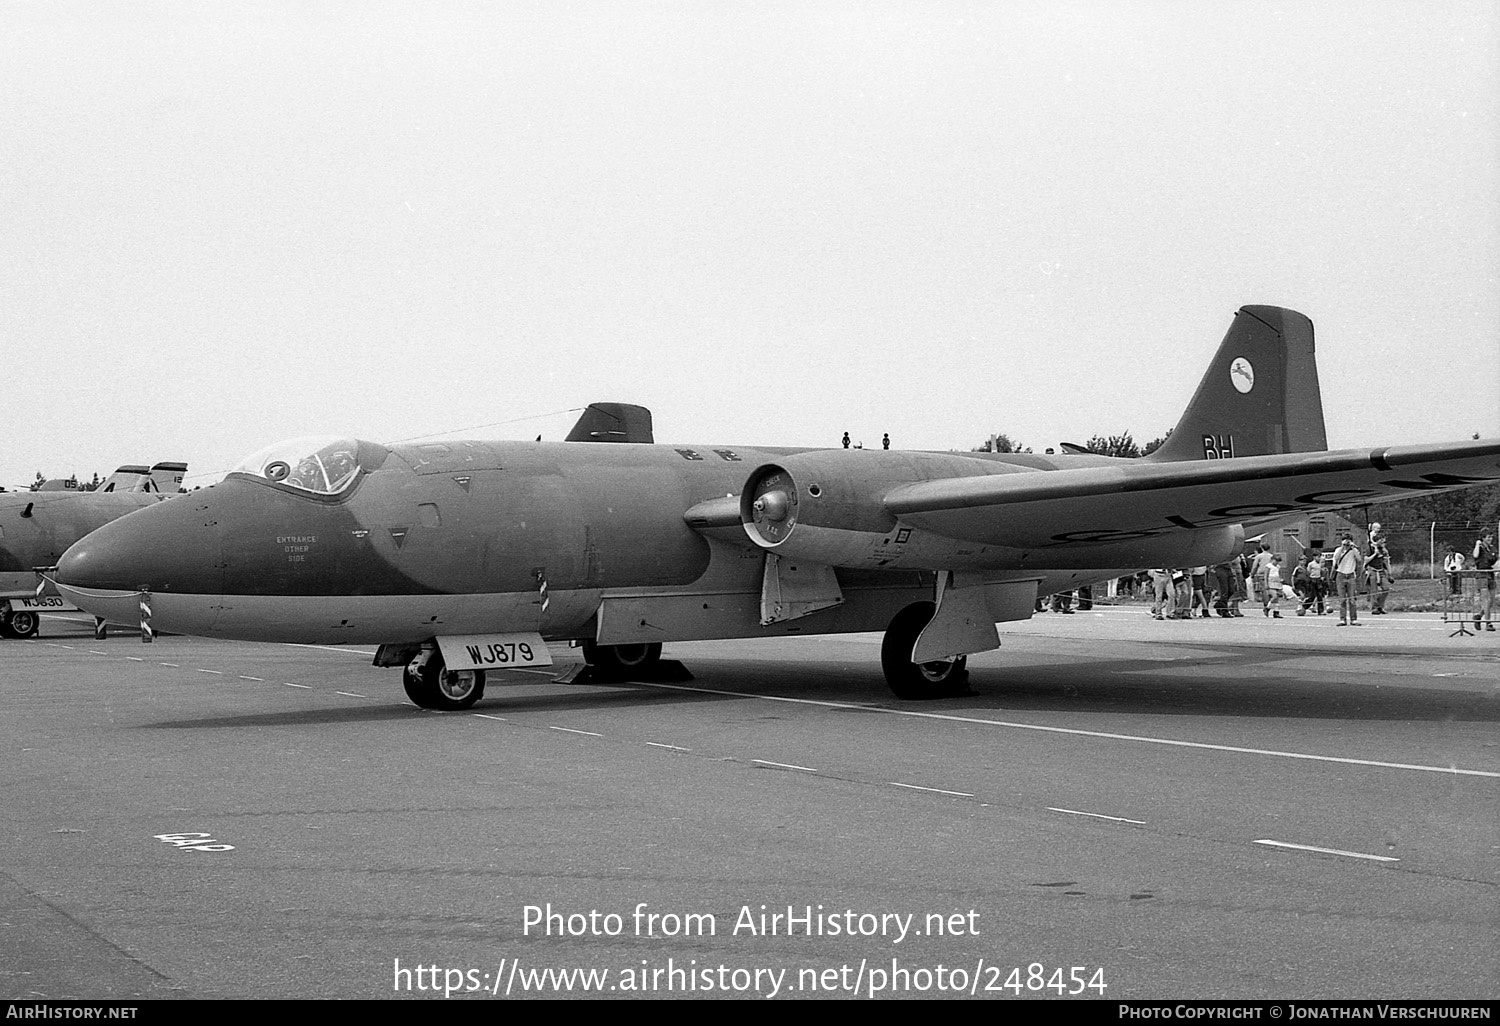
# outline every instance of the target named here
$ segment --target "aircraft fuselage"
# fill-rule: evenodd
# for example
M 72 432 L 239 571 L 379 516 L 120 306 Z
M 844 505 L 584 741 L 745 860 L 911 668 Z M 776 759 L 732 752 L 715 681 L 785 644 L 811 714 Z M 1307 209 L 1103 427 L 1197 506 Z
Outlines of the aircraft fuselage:
M 123 521 L 95 539 L 113 552 L 105 564 L 88 542 L 69 553 L 71 576 L 87 576 L 91 603 L 110 602 L 110 620 L 131 621 L 142 590 L 164 630 L 225 638 L 330 643 L 409 643 L 441 635 L 535 631 L 550 639 L 587 639 L 610 645 L 728 637 L 883 630 L 900 608 L 933 597 L 933 572 L 895 567 L 837 570 L 842 602 L 803 617 L 762 627 L 761 606 L 765 553 L 748 543 L 740 524 L 697 531 L 683 519 L 690 507 L 739 494 L 753 468 L 803 450 L 570 443 L 475 442 L 389 448 L 360 443 L 363 471 L 345 493 L 317 496 L 237 473 L 152 515 Z M 938 461 L 947 473 L 955 462 L 976 472 L 1018 469 L 978 454 L 832 452 L 833 458 L 862 458 L 887 467 L 891 482 L 912 480 L 914 461 Z M 1100 576 L 1059 571 L 1049 579 L 1058 588 Z

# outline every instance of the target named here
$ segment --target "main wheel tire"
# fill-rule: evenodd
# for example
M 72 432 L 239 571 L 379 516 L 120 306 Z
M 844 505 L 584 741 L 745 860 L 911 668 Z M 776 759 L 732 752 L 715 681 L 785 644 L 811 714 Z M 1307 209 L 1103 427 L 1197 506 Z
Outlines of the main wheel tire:
M 483 696 L 486 673 L 482 670 L 448 670 L 439 659 L 432 659 L 419 667 L 409 663 L 403 670 L 403 687 L 408 697 L 421 708 L 449 711 L 459 711 L 469 708 Z
M 581 646 L 586 663 L 608 673 L 615 674 L 625 674 L 643 671 L 655 665 L 660 659 L 662 648 L 660 643 L 608 646 L 586 641 Z
M 935 615 L 936 605 L 931 602 L 917 602 L 903 609 L 892 619 L 883 639 L 881 653 L 882 665 L 888 685 L 896 696 L 904 700 L 919 700 L 947 697 L 963 692 L 967 683 L 966 656 L 960 656 L 950 661 L 939 661 L 917 664 L 911 663 L 911 654 L 919 635 Z
M 12 612 L 6 624 L 8 631 L 8 636 L 20 639 L 35 637 L 39 632 L 40 617 L 37 613 L 25 610 Z

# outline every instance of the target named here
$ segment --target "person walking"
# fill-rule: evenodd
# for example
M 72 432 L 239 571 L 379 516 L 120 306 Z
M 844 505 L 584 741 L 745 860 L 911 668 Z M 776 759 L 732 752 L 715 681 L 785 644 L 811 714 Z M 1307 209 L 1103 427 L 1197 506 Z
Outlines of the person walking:
M 1310 561 L 1307 555 L 1303 553 L 1292 573 L 1292 587 L 1299 599 L 1297 611 L 1297 616 L 1304 616 L 1312 605 L 1314 597 L 1309 572 Z
M 1153 602 L 1151 609 L 1151 613 L 1154 619 L 1163 620 L 1172 612 L 1172 599 L 1171 576 L 1170 570 L 1163 568 L 1154 568 L 1149 571 L 1152 586 Z
M 1230 565 L 1232 569 L 1233 589 L 1230 598 L 1230 617 L 1243 617 L 1244 615 L 1240 607 L 1242 602 L 1246 601 L 1249 594 L 1247 586 L 1250 563 L 1248 558 L 1242 553 L 1231 560 Z
M 1364 559 L 1359 549 L 1354 545 L 1352 535 L 1345 533 L 1334 553 L 1333 562 L 1335 584 L 1341 619 L 1336 626 L 1359 625 L 1357 617 L 1357 598 L 1358 584 L 1364 565 Z
M 1307 577 L 1311 603 L 1315 606 L 1315 615 L 1325 615 L 1325 597 L 1328 591 L 1326 574 L 1322 555 L 1315 551 L 1307 559 Z
M 1282 580 L 1280 574 L 1282 558 L 1281 554 L 1273 554 L 1265 572 L 1266 587 L 1265 608 L 1265 614 L 1273 618 L 1283 618 L 1279 609 L 1282 596 Z
M 1496 586 L 1496 576 L 1495 569 L 1497 558 L 1494 534 L 1489 534 L 1477 539 L 1473 554 L 1475 569 L 1484 572 L 1478 575 L 1476 582 L 1475 630 L 1479 630 L 1483 622 L 1483 629 L 1493 632 L 1495 628 L 1493 622 L 1493 610 Z
M 1182 568 L 1173 568 L 1171 574 L 1174 609 L 1170 618 L 1179 619 L 1192 619 L 1191 602 L 1191 575 L 1189 570 Z
M 1210 573 L 1214 583 L 1215 593 L 1214 607 L 1219 616 L 1227 618 L 1232 615 L 1230 604 L 1234 591 L 1234 585 L 1235 563 L 1222 563 L 1214 566 Z
M 1371 615 L 1383 615 L 1387 612 L 1384 607 L 1390 591 L 1390 564 L 1389 551 L 1384 536 L 1372 534 L 1371 546 L 1366 559 L 1366 571 L 1369 578 L 1371 597 Z
M 1272 557 L 1271 547 L 1269 541 L 1262 540 L 1258 550 L 1251 559 L 1249 575 L 1252 581 L 1255 593 L 1254 598 L 1259 599 L 1264 605 L 1268 597 L 1265 592 L 1265 573 L 1271 563 Z
M 1207 589 L 1207 566 L 1198 566 L 1191 569 L 1191 577 L 1192 599 L 1191 609 L 1192 613 L 1208 619 L 1211 615 Z

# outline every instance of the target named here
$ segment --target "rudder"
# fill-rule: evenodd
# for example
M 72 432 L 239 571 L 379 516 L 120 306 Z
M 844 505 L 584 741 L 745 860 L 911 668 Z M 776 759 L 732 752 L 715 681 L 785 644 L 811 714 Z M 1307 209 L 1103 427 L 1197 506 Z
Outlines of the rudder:
M 1168 438 L 1147 460 L 1165 462 L 1327 450 L 1327 445 L 1315 359 L 1313 323 L 1303 313 L 1271 306 L 1244 306 L 1239 311 L 1184 414 Z

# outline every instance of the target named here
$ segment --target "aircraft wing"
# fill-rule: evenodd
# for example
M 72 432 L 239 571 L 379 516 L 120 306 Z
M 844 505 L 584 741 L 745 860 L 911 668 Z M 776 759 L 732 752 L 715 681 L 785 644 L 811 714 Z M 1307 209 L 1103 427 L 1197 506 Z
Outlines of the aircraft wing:
M 884 493 L 884 509 L 906 524 L 952 538 L 1017 548 L 1086 546 L 1159 536 L 1179 531 L 1239 523 L 1249 528 L 1280 519 L 1500 481 L 1500 439 L 1447 444 L 1268 455 L 1162 463 L 1131 461 L 1114 465 L 1007 474 L 952 477 L 900 485 Z

